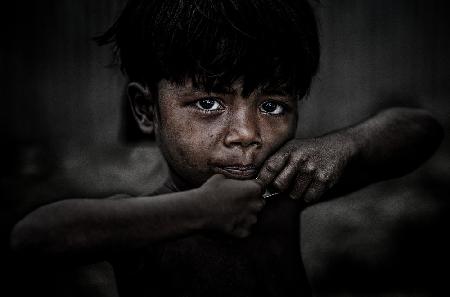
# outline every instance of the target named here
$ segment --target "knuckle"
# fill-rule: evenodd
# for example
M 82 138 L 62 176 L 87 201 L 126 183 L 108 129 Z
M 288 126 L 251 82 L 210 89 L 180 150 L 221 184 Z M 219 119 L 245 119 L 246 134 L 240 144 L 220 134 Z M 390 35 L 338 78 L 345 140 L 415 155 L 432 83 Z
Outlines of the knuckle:
M 294 154 L 292 154 L 291 159 L 291 161 L 295 164 L 302 163 L 300 162 L 305 162 L 306 160 L 305 155 L 301 152 L 297 152 Z
M 280 179 L 276 179 L 273 183 L 274 186 L 280 190 L 283 190 L 287 187 L 286 182 L 285 180 Z
M 290 155 L 286 153 L 284 154 L 274 156 L 268 160 L 266 162 L 266 169 L 270 172 L 277 172 L 284 164 L 288 158 L 289 156 Z
M 266 165 L 266 170 L 271 173 L 273 173 L 277 172 L 278 166 L 277 166 L 278 164 L 274 161 L 269 161 Z
M 311 189 L 305 194 L 305 198 L 304 200 L 309 203 L 314 202 L 316 200 L 317 196 L 317 191 L 315 189 Z
M 327 171 L 321 170 L 316 172 L 316 178 L 318 182 L 325 184 L 330 180 L 330 173 Z
M 313 161 L 312 163 L 311 161 L 306 163 L 304 168 L 305 172 L 310 173 L 312 173 L 316 171 L 316 166 Z

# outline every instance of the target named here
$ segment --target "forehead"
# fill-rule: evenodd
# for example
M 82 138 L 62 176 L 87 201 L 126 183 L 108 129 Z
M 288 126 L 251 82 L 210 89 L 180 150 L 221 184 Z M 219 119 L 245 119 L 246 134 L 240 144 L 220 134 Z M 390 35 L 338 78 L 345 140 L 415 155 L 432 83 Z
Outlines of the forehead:
M 214 94 L 223 94 L 246 97 L 253 95 L 274 95 L 286 97 L 291 97 L 285 85 L 282 85 L 278 87 L 272 87 L 260 86 L 256 88 L 251 94 L 244 96 L 244 84 L 242 79 L 237 80 L 230 85 L 215 85 L 210 88 L 195 84 L 190 78 L 182 82 L 174 82 L 163 79 L 158 84 L 158 88 L 160 97 L 173 96 L 181 97 L 179 96 Z

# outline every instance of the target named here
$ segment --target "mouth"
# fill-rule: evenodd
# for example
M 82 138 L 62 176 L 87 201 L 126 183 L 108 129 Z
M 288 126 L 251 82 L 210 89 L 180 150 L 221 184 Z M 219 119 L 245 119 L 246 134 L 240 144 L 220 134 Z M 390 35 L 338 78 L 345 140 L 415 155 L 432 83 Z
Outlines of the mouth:
M 250 179 L 255 178 L 258 172 L 256 166 L 252 165 L 237 165 L 221 166 L 217 166 L 216 168 L 217 173 L 220 173 L 224 175 L 229 178 L 238 179 Z

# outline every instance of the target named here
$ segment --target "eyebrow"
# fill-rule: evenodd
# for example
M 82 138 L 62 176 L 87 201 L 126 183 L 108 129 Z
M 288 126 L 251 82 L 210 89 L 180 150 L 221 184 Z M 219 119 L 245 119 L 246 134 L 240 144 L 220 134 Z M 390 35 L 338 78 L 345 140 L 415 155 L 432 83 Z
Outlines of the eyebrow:
M 260 95 L 271 96 L 281 96 L 283 97 L 291 95 L 285 90 L 265 90 L 263 89 L 262 91 L 258 92 Z
M 215 93 L 220 94 L 235 95 L 238 93 L 235 89 L 223 87 L 216 86 L 209 89 L 202 87 L 192 87 L 181 92 L 180 95 L 184 96 L 201 95 Z
M 233 95 L 237 95 L 237 90 L 232 88 L 221 86 L 214 86 L 209 90 L 202 87 L 193 87 L 190 89 L 183 92 L 182 95 L 186 96 L 199 95 L 215 93 L 220 94 Z M 255 90 L 258 95 L 273 96 L 288 96 L 290 95 L 286 87 L 279 88 L 267 87 L 265 88 L 257 89 Z
M 261 89 L 259 93 L 262 94 L 272 96 L 287 96 L 291 95 L 289 91 L 288 92 L 288 87 L 285 85 L 284 85 L 280 87 L 271 87 L 273 86 L 264 87 Z
M 215 85 L 211 87 L 210 92 L 213 93 L 223 94 L 232 95 L 237 95 L 237 93 L 236 89 L 230 88 L 232 87 L 228 87 L 221 85 Z M 202 90 L 209 93 L 208 90 L 200 89 Z

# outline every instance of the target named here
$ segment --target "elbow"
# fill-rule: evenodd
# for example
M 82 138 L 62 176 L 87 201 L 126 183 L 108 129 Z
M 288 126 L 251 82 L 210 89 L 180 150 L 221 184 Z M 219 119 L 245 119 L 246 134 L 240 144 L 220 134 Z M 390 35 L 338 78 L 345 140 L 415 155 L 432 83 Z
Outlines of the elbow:
M 56 256 L 61 247 L 65 242 L 64 231 L 61 227 L 54 223 L 54 216 L 49 216 L 47 212 L 40 209 L 38 209 L 26 216 L 15 225 L 10 232 L 9 247 L 13 254 L 22 257 L 39 257 Z
M 10 246 L 10 250 L 15 254 L 22 254 L 20 255 L 27 254 L 34 249 L 33 248 L 38 246 L 36 239 L 36 234 L 33 229 L 34 229 L 27 221 L 27 217 L 17 223 L 13 228 L 10 234 L 10 240 L 9 242 Z
M 390 116 L 397 119 L 405 119 L 404 123 L 408 125 L 409 129 L 413 130 L 417 140 L 418 148 L 422 148 L 424 152 L 424 157 L 430 157 L 435 152 L 442 142 L 444 137 L 444 129 L 440 122 L 433 115 L 430 111 L 422 108 L 400 107 L 394 107 L 385 111 Z
M 97 253 L 94 240 L 91 231 L 93 224 L 93 220 L 79 215 L 79 205 L 76 201 L 70 200 L 66 200 L 40 207 L 27 215 L 12 228 L 9 240 L 9 247 L 13 254 L 20 258 L 24 257 L 30 259 L 44 259 L 68 261 L 80 260 L 80 256 L 90 256 Z
M 14 226 L 10 234 L 10 238 L 9 242 L 10 248 L 14 255 L 27 256 L 39 254 L 43 254 L 46 249 L 45 244 L 43 239 L 45 234 L 42 229 L 43 229 L 38 222 L 34 223 L 32 219 L 28 217 L 25 217 Z

